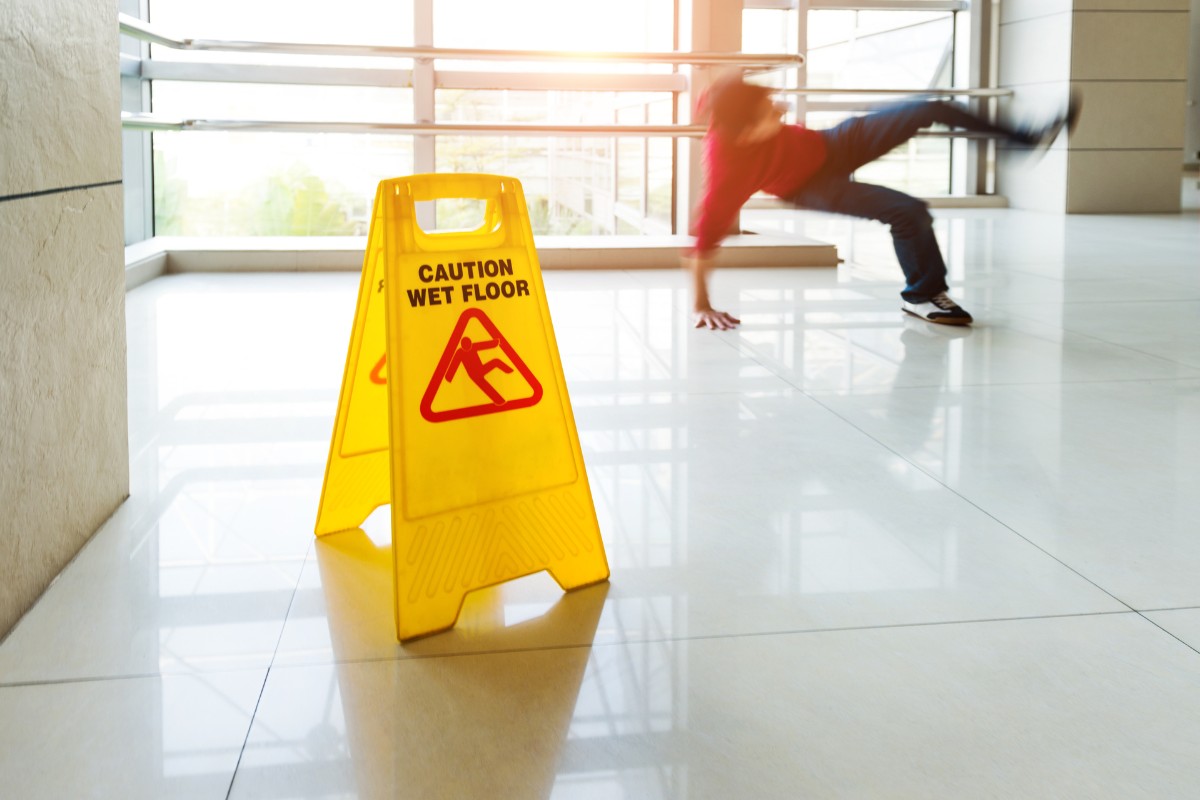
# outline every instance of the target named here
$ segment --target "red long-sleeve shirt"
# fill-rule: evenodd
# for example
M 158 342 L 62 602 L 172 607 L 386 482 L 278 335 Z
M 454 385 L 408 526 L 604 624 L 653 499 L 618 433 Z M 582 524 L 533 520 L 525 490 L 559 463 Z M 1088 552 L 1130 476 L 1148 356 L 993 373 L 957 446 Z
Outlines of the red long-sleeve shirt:
M 705 175 L 704 185 L 698 210 L 693 226 L 693 232 L 697 238 L 691 254 L 702 256 L 711 252 L 727 234 L 743 204 L 757 191 L 764 191 L 779 197 L 787 197 L 799 190 L 826 161 L 825 139 L 820 132 L 796 125 L 785 125 L 776 136 L 764 142 L 747 145 L 737 145 L 710 131 L 704 138 L 703 160 Z

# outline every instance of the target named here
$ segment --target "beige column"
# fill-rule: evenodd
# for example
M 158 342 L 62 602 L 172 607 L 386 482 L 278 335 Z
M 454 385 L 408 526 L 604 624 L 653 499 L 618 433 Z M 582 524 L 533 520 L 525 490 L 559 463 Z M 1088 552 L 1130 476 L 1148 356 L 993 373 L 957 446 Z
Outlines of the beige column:
M 128 494 L 128 467 L 122 187 L 117 8 L 115 0 L 5 0 L 0 7 L 0 193 L 0 636 L 6 633 Z
M 1071 89 L 1077 92 L 1085 104 L 1081 122 L 1069 139 L 1064 136 L 1036 167 L 1021 154 L 1001 149 L 997 167 L 997 191 L 1009 198 L 1012 207 L 1073 213 L 1162 213 L 1179 211 L 1185 128 L 1189 0 L 1005 0 L 1000 3 L 999 50 L 999 84 L 1016 91 L 1007 111 L 1017 120 L 1031 112 L 1044 115 L 1062 104 Z
M 736 53 L 742 50 L 742 0 L 692 0 L 681 4 L 681 48 L 699 52 Z M 701 159 L 701 141 L 694 139 L 681 139 L 680 163 L 687 167 L 678 171 L 679 220 L 687 220 L 698 201 L 702 182 Z M 717 78 L 735 67 L 685 67 L 689 80 L 690 95 L 682 100 L 688 105 L 682 110 L 681 123 L 691 123 L 696 99 Z

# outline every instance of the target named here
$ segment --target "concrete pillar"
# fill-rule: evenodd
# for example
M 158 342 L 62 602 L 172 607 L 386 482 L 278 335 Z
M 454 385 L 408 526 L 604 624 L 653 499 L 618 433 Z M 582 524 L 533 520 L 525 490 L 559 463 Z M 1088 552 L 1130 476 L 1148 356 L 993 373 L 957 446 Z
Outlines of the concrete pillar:
M 701 52 L 736 53 L 742 50 L 742 0 L 693 0 L 681 5 L 681 38 L 680 49 Z M 702 148 L 701 141 L 696 139 L 682 139 L 680 163 L 687 167 L 678 171 L 679 193 L 679 219 L 689 219 L 698 202 L 702 184 L 701 157 Z M 690 96 L 684 99 L 688 106 L 680 122 L 691 122 L 696 100 L 715 79 L 735 68 L 697 66 L 685 68 L 689 78 Z
M 128 466 L 123 217 L 117 1 L 109 0 L 5 0 L 0 5 L 0 75 L 0 314 L 0 636 L 6 633 L 128 494 Z
M 1032 167 L 1025 156 L 1001 148 L 997 166 L 997 191 L 1009 198 L 1012 207 L 1073 213 L 1167 213 L 1179 211 L 1185 125 L 1190 0 L 1005 0 L 1000 5 L 999 50 L 999 85 L 1016 90 L 1006 110 L 1011 119 L 1046 115 L 1063 104 L 1070 90 L 1080 93 L 1085 111 L 1073 136 L 1061 138 L 1041 162 Z
M 1190 13 L 1190 38 L 1188 62 L 1188 91 L 1185 151 L 1185 163 L 1193 167 L 1200 166 L 1200 0 L 1191 0 Z

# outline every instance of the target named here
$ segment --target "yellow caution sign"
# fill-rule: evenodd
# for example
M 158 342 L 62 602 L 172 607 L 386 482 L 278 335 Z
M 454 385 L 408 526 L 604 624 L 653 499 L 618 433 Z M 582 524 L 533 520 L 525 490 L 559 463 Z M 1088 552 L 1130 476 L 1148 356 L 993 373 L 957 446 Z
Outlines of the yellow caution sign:
M 377 506 L 391 502 L 395 609 L 398 637 L 403 640 L 453 627 L 467 592 L 545 570 L 566 590 L 605 581 L 609 573 L 542 282 L 521 185 L 516 179 L 487 175 L 430 174 L 383 181 L 378 187 L 344 377 L 316 527 L 317 535 L 358 527 Z M 430 233 L 417 226 L 416 202 L 466 197 L 486 202 L 483 224 L 471 232 Z

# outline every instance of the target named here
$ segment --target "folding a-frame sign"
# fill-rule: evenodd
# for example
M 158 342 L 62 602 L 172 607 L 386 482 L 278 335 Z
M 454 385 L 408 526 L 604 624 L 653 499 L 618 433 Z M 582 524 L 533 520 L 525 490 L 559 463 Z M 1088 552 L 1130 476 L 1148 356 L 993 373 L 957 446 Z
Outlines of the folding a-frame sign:
M 546 569 L 565 591 L 604 581 L 609 572 L 553 331 L 521 185 L 513 178 L 474 174 L 427 174 L 382 181 L 378 187 L 343 382 L 316 525 L 317 536 L 358 527 L 376 507 L 391 502 L 395 613 L 398 639 L 403 640 L 452 628 L 468 592 Z M 429 233 L 417 226 L 416 202 L 466 197 L 485 202 L 483 225 L 471 232 Z

